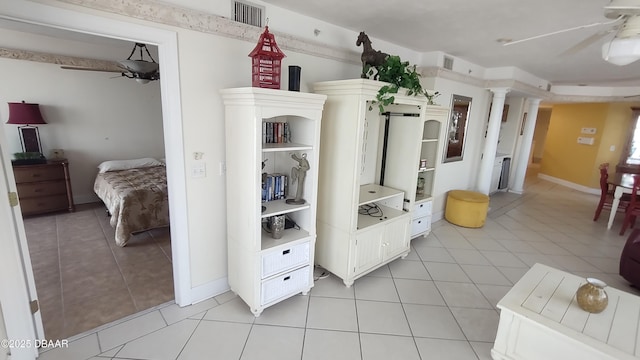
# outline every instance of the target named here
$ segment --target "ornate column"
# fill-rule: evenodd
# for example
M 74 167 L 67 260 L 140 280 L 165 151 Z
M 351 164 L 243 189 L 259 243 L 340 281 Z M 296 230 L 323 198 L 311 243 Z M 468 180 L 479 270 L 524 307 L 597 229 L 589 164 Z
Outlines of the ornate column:
M 490 191 L 492 172 L 493 169 L 499 136 L 501 120 L 506 96 L 510 89 L 508 88 L 493 88 L 495 89 L 488 89 L 494 93 L 493 98 L 486 137 L 477 182 L 478 191 L 488 195 Z
M 524 192 L 523 186 L 527 168 L 528 166 L 528 161 L 531 150 L 531 146 L 534 133 L 538 110 L 541 99 L 537 98 L 529 98 L 528 100 L 529 106 L 526 119 L 524 125 L 523 134 L 520 143 L 519 152 L 516 158 L 518 161 L 514 175 L 510 185 L 510 192 L 521 194 Z

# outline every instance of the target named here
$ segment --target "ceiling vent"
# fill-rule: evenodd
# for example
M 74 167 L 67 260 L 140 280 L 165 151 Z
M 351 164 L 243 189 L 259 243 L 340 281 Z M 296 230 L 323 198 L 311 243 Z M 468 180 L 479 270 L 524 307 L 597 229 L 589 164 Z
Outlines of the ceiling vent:
M 444 60 L 443 67 L 448 70 L 453 70 L 453 64 L 454 60 L 452 57 L 444 56 Z
M 257 5 L 246 2 L 236 1 L 232 1 L 232 9 L 233 13 L 232 16 L 233 20 L 242 23 L 258 27 L 263 27 L 264 19 L 265 8 Z

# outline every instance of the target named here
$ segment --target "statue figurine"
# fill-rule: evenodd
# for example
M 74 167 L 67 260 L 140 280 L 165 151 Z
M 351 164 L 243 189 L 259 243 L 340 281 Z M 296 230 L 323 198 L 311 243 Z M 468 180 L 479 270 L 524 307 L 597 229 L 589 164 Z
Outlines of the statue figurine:
M 361 78 L 367 78 L 370 68 L 377 68 L 385 63 L 386 60 L 389 56 L 389 54 L 373 49 L 369 38 L 364 32 L 360 32 L 356 42 L 356 46 L 363 45 L 363 51 L 361 55 L 362 71 Z M 372 79 L 377 80 L 377 72 Z
M 292 168 L 291 173 L 292 183 L 297 181 L 297 186 L 296 195 L 295 199 L 287 199 L 286 202 L 288 204 L 294 204 L 298 205 L 306 203 L 302 197 L 304 188 L 304 182 L 307 172 L 310 168 L 306 153 L 303 153 L 301 157 L 299 157 L 295 154 L 290 155 L 292 156 L 290 157 L 298 162 L 298 166 Z

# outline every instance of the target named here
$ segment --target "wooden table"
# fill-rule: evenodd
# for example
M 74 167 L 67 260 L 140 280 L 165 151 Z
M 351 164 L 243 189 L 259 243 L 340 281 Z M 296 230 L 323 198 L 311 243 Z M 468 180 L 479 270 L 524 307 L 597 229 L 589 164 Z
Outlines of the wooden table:
M 616 173 L 608 177 L 608 184 L 615 186 L 614 199 L 612 203 L 611 210 L 607 226 L 607 229 L 611 229 L 614 221 L 622 194 L 625 193 L 631 194 L 633 186 L 633 176 L 637 174 L 625 173 L 617 173 Z
M 586 283 L 586 279 L 540 264 L 535 264 L 513 287 L 498 304 L 501 314 L 495 342 L 491 354 L 494 360 L 536 359 L 555 360 L 577 359 L 584 360 L 628 360 L 640 358 L 639 336 L 640 297 L 609 287 L 605 288 L 609 298 L 609 303 L 606 309 L 598 314 L 592 314 L 583 310 L 577 305 L 575 294 L 580 285 Z

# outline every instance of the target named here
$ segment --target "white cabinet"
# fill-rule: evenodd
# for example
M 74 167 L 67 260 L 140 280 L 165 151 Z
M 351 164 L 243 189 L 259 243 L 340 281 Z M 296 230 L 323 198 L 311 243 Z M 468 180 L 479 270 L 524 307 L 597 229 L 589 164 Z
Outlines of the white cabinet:
M 314 94 L 257 88 L 225 89 L 221 91 L 225 107 L 227 232 L 228 250 L 228 278 L 231 289 L 245 301 L 254 315 L 259 316 L 265 308 L 301 292 L 306 294 L 313 286 L 313 272 L 316 229 L 317 190 L 319 165 L 320 126 L 325 96 Z M 271 218 L 285 216 L 290 226 L 276 236 L 272 236 L 272 231 L 268 225 Z M 286 200 L 296 198 L 300 186 L 302 203 L 292 204 Z M 305 165 L 297 159 L 304 159 L 308 162 L 308 170 L 300 172 L 292 170 Z M 265 192 L 270 188 L 273 196 L 263 198 L 263 178 Z M 302 176 L 293 179 L 292 172 Z
M 440 149 L 439 140 L 440 129 L 442 123 L 446 118 L 447 114 L 445 109 L 428 108 L 426 112 L 422 130 L 422 136 L 420 140 L 420 157 L 419 164 L 417 168 L 417 188 L 414 202 L 405 205 L 412 206 L 412 217 L 411 238 L 428 235 L 431 228 L 432 202 L 434 183 L 436 171 L 436 165 L 440 158 L 438 151 Z
M 377 104 L 373 104 L 377 91 L 385 83 L 364 79 L 322 82 L 314 84 L 314 92 L 328 96 L 323 113 L 320 164 L 318 210 L 318 240 L 316 246 L 316 263 L 343 279 L 348 287 L 358 278 L 395 259 L 408 254 L 413 211 L 416 204 L 430 202 L 435 177 L 435 167 L 439 154 L 438 138 L 442 121 L 446 119 L 448 110 L 439 106 L 427 106 L 426 98 L 396 94 L 394 103 L 385 108 L 385 113 L 380 113 Z M 421 193 L 417 192 L 418 175 L 425 179 Z M 420 233 L 428 233 L 429 226 Z M 420 166 L 424 158 L 426 165 Z

